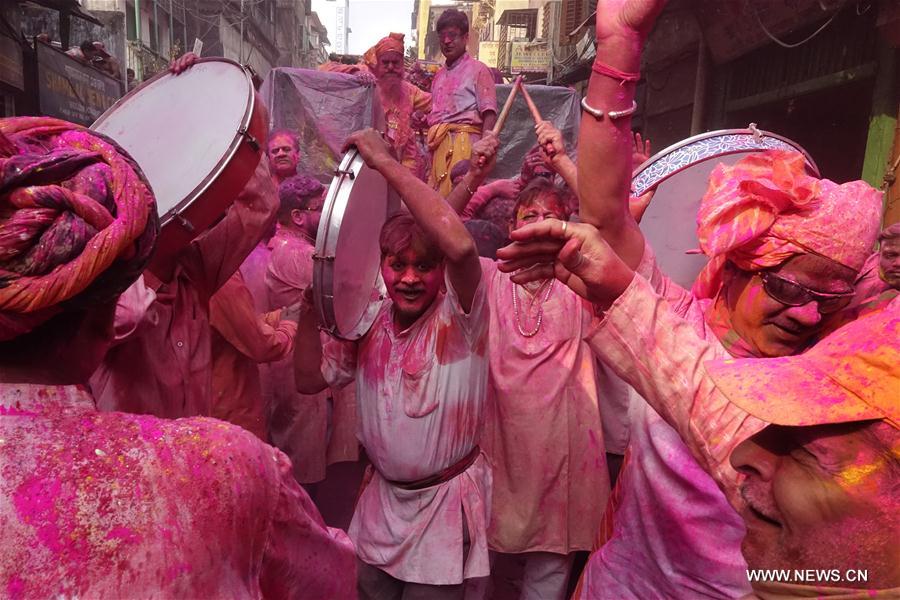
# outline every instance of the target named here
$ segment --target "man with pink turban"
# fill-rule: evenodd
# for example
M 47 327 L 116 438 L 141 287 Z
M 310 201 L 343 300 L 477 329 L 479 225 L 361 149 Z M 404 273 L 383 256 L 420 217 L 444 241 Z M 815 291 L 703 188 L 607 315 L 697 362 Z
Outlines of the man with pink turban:
M 404 34 L 392 33 L 382 39 L 365 53 L 363 59 L 376 78 L 379 95 L 384 112 L 385 124 L 385 135 L 394 149 L 401 163 L 412 171 L 421 179 L 427 177 L 427 157 L 423 157 L 416 142 L 416 129 L 424 126 L 425 113 L 430 112 L 432 100 L 431 95 L 405 80 L 404 51 Z
M 525 267 L 533 261 L 517 260 L 541 250 L 543 262 L 554 253 L 554 263 L 532 269 L 518 280 L 546 277 L 549 272 L 584 293 L 589 270 L 605 283 L 598 288 L 598 310 L 605 313 L 590 341 L 595 353 L 648 401 L 692 404 L 699 366 L 710 358 L 781 356 L 803 352 L 852 299 L 854 279 L 874 246 L 881 206 L 880 193 L 860 181 L 841 185 L 809 175 L 802 154 L 771 150 L 715 170 L 698 216 L 698 238 L 710 261 L 691 292 L 677 286 L 659 270 L 653 252 L 628 210 L 631 164 L 631 121 L 626 109 L 632 107 L 641 47 L 665 1 L 607 0 L 597 5 L 597 56 L 584 103 L 593 110 L 581 122 L 578 169 L 582 225 L 548 222 L 513 233 L 514 247 L 498 251 L 498 258 L 517 259 L 504 268 Z M 591 559 L 581 582 L 585 598 L 735 598 L 750 591 L 740 546 L 745 527 L 716 484 L 678 435 L 648 404 L 638 402 L 631 412 L 631 437 L 625 465 L 613 493 L 612 532 Z M 598 235 L 612 252 L 604 255 L 581 252 L 583 236 Z M 727 428 L 718 443 L 732 442 Z M 608 111 L 626 111 L 610 119 Z
M 247 598 L 271 597 L 354 598 L 354 554 L 345 533 L 327 528 L 308 497 L 294 481 L 287 457 L 239 428 L 204 417 L 174 421 L 148 416 L 98 412 L 85 384 L 111 344 L 117 296 L 135 280 L 149 261 L 158 230 L 155 200 L 139 168 L 114 143 L 82 127 L 51 118 L 0 119 L 0 448 L 0 518 L 5 542 L 0 550 L 0 588 L 8 598 L 84 597 Z

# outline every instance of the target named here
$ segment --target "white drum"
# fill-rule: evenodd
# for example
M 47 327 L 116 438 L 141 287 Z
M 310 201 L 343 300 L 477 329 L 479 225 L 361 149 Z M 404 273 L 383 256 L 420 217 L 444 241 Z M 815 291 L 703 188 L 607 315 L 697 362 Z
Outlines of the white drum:
M 640 227 L 657 256 L 661 270 L 674 281 L 689 290 L 708 258 L 697 252 L 699 245 L 696 233 L 696 219 L 702 198 L 706 191 L 710 173 L 719 164 L 731 165 L 753 152 L 775 149 L 798 151 L 804 154 L 811 174 L 818 176 L 818 168 L 809 154 L 795 142 L 772 133 L 759 130 L 752 123 L 748 129 L 720 130 L 694 136 L 673 145 L 654 155 L 634 171 L 631 188 L 633 197 L 655 188 L 657 192 L 643 217 Z
M 313 284 L 315 304 L 323 329 L 341 339 L 354 340 L 366 334 L 377 316 L 386 297 L 386 289 L 380 272 L 381 258 L 379 239 L 381 229 L 388 217 L 400 209 L 399 197 L 380 173 L 367 167 L 363 159 L 354 148 L 344 155 L 327 192 L 317 235 L 314 259 Z
M 236 62 L 222 58 L 204 58 L 180 75 L 163 72 L 121 98 L 92 125 L 92 129 L 112 138 L 132 156 L 144 172 L 156 197 L 161 229 L 154 258 L 150 266 L 166 263 L 175 256 L 193 239 L 221 217 L 253 174 L 262 155 L 266 134 L 265 108 L 255 92 L 249 71 Z

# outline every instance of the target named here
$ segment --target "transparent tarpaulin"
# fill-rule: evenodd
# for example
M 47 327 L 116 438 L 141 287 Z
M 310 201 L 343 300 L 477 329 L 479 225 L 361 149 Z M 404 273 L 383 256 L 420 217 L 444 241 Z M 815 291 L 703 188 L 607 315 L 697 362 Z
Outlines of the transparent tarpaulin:
M 293 68 L 277 68 L 271 70 L 259 91 L 269 110 L 269 129 L 287 129 L 298 134 L 301 147 L 300 172 L 315 176 L 325 183 L 329 182 L 340 159 L 340 150 L 348 136 L 355 131 L 368 127 L 382 128 L 383 117 L 375 88 L 364 85 L 353 75 Z M 501 146 L 496 167 L 490 178 L 511 178 L 519 173 L 526 153 L 537 143 L 532 116 L 523 98 L 517 96 L 501 135 Z M 550 121 L 562 131 L 569 153 L 574 159 L 580 115 L 579 98 L 575 91 L 564 87 L 529 85 L 528 89 L 543 118 Z M 511 84 L 496 85 L 498 106 L 502 107 L 511 89 Z
M 511 178 L 519 174 L 526 153 L 538 143 L 534 130 L 535 123 L 522 95 L 518 93 L 500 136 L 501 143 L 496 167 L 490 178 Z M 575 160 L 578 128 L 580 121 L 580 99 L 574 90 L 556 86 L 528 85 L 527 89 L 543 119 L 552 122 L 562 133 L 569 155 Z M 502 109 L 513 85 L 504 84 L 496 86 L 498 109 Z
M 354 75 L 294 68 L 275 68 L 270 71 L 259 92 L 268 108 L 270 130 L 291 130 L 299 136 L 301 151 L 299 172 L 317 177 L 324 183 L 330 182 L 334 171 L 340 161 L 342 145 L 351 133 L 367 127 L 379 127 L 383 117 L 377 118 L 381 111 L 375 88 L 363 84 Z

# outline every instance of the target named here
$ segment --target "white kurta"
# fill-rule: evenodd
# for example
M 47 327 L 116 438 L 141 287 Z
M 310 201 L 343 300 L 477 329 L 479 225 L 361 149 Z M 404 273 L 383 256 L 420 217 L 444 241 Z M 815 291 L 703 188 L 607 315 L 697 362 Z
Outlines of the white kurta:
M 465 579 L 489 574 L 486 528 L 490 507 L 491 471 L 482 455 L 465 472 L 447 482 L 421 490 L 403 490 L 384 480 L 413 481 L 434 475 L 461 460 L 479 443 L 486 404 L 488 372 L 488 315 L 484 282 L 478 288 L 468 315 L 464 313 L 449 280 L 446 289 L 411 327 L 399 333 L 394 332 L 392 303 L 388 302 L 365 337 L 354 343 L 329 341 L 323 349 L 323 375 L 332 386 L 341 386 L 356 377 L 359 418 L 359 437 L 377 471 L 360 497 L 348 532 L 361 560 L 407 582 L 437 585 L 459 584 Z M 470 536 L 469 555 L 463 565 L 463 517 Z

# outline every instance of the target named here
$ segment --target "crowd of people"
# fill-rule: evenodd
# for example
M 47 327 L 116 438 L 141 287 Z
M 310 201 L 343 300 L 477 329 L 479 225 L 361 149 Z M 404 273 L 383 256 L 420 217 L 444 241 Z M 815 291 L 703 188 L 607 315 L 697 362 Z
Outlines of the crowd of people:
M 465 13 L 448 8 L 435 24 L 445 62 L 428 93 L 405 80 L 403 35 L 389 34 L 366 53 L 363 64 L 330 68 L 371 78 L 384 110 L 384 131 L 360 130 L 345 140 L 401 196 L 403 207 L 379 231 L 380 270 L 388 295 L 367 334 L 352 342 L 323 331 L 312 295 L 315 242 L 327 190 L 321 173 L 298 173 L 302 147 L 292 131 L 273 130 L 254 174 L 219 221 L 177 252 L 153 253 L 159 228 L 155 198 L 139 166 L 112 141 L 79 126 L 43 116 L 0 119 L 0 514 L 6 542 L 0 556 L 0 597 L 345 598 L 383 599 L 504 598 L 510 586 L 496 575 L 515 559 L 522 565 L 513 587 L 519 599 L 608 598 L 900 598 L 900 223 L 882 228 L 882 193 L 862 181 L 837 184 L 813 174 L 801 152 L 770 149 L 715 168 L 694 221 L 707 264 L 689 290 L 664 274 L 639 224 L 653 194 L 630 195 L 632 169 L 650 155 L 649 142 L 632 133 L 630 115 L 644 42 L 666 0 L 599 0 L 596 22 L 597 56 L 584 100 L 576 157 L 552 122 L 536 122 L 535 143 L 514 179 L 491 179 L 501 142 L 492 130 L 499 117 L 492 72 L 467 53 L 469 26 Z M 337 462 L 365 465 L 358 478 L 321 492 Z M 339 501 L 353 505 L 347 523 L 327 522 L 321 515 Z M 171 65 L 173 77 L 189 72 L 197 57 L 188 54 Z M 427 130 L 427 149 L 417 142 L 414 130 Z

